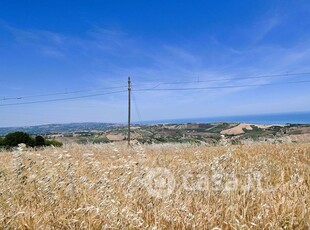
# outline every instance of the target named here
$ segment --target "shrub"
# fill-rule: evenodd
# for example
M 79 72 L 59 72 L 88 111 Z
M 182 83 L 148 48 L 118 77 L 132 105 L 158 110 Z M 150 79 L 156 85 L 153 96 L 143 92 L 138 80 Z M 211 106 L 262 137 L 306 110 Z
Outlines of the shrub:
M 35 145 L 35 141 L 29 134 L 22 132 L 13 132 L 15 133 L 10 133 L 6 135 L 4 141 L 4 145 L 8 146 L 9 147 L 14 147 L 19 145 L 17 144 L 23 143 L 27 145 L 32 147 Z
M 49 146 L 60 147 L 64 144 L 60 142 L 55 140 L 45 140 L 45 146 Z
M 39 147 L 41 147 L 45 145 L 45 139 L 41 136 L 36 136 L 35 141 L 35 145 Z
M 35 136 L 37 137 L 33 138 L 28 134 L 23 132 L 13 132 L 15 133 L 10 133 L 5 136 L 5 138 L 0 138 L 0 147 L 5 148 L 15 147 L 19 144 L 23 143 L 30 147 L 33 147 L 37 146 L 39 147 L 44 146 L 48 146 L 61 147 L 63 144 L 61 142 L 54 140 L 45 140 L 44 137 L 40 136 Z
M 4 146 L 5 146 L 4 140 L 5 139 L 0 137 L 0 148 Z

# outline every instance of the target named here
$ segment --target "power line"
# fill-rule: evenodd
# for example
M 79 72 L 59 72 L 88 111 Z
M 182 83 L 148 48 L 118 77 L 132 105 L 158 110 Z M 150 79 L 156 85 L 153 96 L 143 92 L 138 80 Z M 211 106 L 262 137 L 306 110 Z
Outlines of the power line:
M 167 84 L 165 85 L 174 84 L 179 84 L 196 83 L 218 81 L 244 79 L 256 79 L 273 77 L 286 76 L 301 75 L 305 75 L 310 74 L 310 72 L 305 72 L 303 73 L 299 73 L 285 74 L 287 75 L 282 74 L 266 75 L 254 77 L 248 77 L 229 79 L 213 79 L 202 81 L 172 82 L 160 83 L 154 87 L 148 88 L 133 89 L 133 91 L 175 91 L 198 90 L 205 90 L 233 88 L 256 87 L 278 85 L 297 84 L 306 83 L 310 83 L 310 80 L 296 81 L 276 83 L 256 84 L 231 85 L 225 86 L 219 86 L 197 87 L 171 88 L 156 88 L 160 85 Z M 94 94 L 74 97 L 53 99 L 33 101 L 27 102 L 14 103 L 4 104 L 0 104 L 1 107 L 6 106 L 43 103 L 50 102 L 70 100 L 83 98 L 94 97 L 104 95 L 126 92 L 126 90 L 122 90 L 120 91 Z M 82 90 L 76 91 L 64 92 L 36 95 L 25 96 L 0 99 L 0 101 L 9 100 L 13 100 L 40 97 L 50 96 L 63 95 L 78 93 L 87 92 L 91 92 L 103 90 L 114 89 L 128 87 L 126 86 L 118 86 L 114 87 L 108 87 L 95 90 Z
M 219 82 L 233 80 L 242 80 L 259 79 L 272 78 L 290 76 L 298 76 L 309 75 L 310 77 L 310 72 L 302 72 L 298 73 L 294 73 L 278 74 L 264 75 L 249 77 L 244 77 L 230 78 L 212 79 L 206 80 L 188 81 L 181 81 L 171 82 L 167 82 L 155 83 L 157 84 L 153 87 L 154 89 L 161 85 L 166 85 L 183 84 L 200 83 L 215 82 Z M 148 84 L 152 84 L 152 82 L 148 82 L 150 83 L 144 83 L 136 84 L 133 86 L 136 86 Z
M 281 74 L 265 75 L 250 77 L 227 78 L 217 79 L 202 80 L 194 81 L 186 81 L 168 82 L 164 82 L 156 83 L 156 85 L 149 89 L 158 89 L 156 88 L 162 85 L 172 85 L 183 84 L 200 83 L 215 82 L 219 82 L 233 80 L 238 80 L 257 79 L 272 78 L 276 77 L 287 76 L 297 76 L 310 75 L 310 72 L 301 72 L 299 73 L 291 73 Z M 73 91 L 59 92 L 43 94 L 30 95 L 13 97 L 6 97 L 0 98 L 0 101 L 17 100 L 18 100 L 41 97 L 42 97 L 65 95 L 82 93 L 91 92 L 96 92 L 104 90 L 117 89 L 124 88 L 128 87 L 125 85 L 123 86 L 108 87 L 89 90 L 79 90 Z M 134 86 L 144 85 L 147 84 L 152 84 L 150 83 L 142 83 L 133 85 Z
M 235 88 L 254 87 L 265 86 L 282 85 L 293 84 L 310 83 L 310 80 L 307 80 L 303 81 L 297 81 L 289 82 L 275 83 L 257 84 L 250 84 L 238 85 L 222 86 L 218 86 L 200 87 L 196 87 L 178 88 L 163 88 L 159 89 L 155 88 L 150 88 L 138 89 L 132 90 L 135 91 L 178 91 L 197 90 L 201 90 L 210 89 L 208 90 L 216 89 Z
M 136 98 L 134 93 L 132 91 L 132 97 L 135 107 L 136 113 L 138 117 L 140 125 L 142 125 L 142 121 L 140 111 L 137 104 Z
M 90 90 L 80 90 L 74 91 L 60 92 L 44 94 L 40 94 L 24 96 L 12 97 L 5 97 L 0 99 L 0 101 L 14 100 L 18 100 L 30 98 L 42 97 L 53 96 L 63 95 L 74 94 L 88 92 L 95 92 L 104 90 L 117 89 L 121 88 L 125 88 L 128 86 L 118 86 L 114 87 L 109 87 L 101 88 Z
M 115 94 L 119 93 L 128 92 L 125 90 L 121 90 L 123 91 L 117 91 L 104 93 L 96 94 L 87 95 L 74 97 L 64 98 L 53 99 L 47 100 L 32 101 L 28 102 L 13 103 L 7 104 L 0 104 L 0 107 L 8 106 L 21 105 L 33 104 L 44 103 L 51 102 L 62 101 L 78 99 L 85 98 L 95 97 L 104 95 Z

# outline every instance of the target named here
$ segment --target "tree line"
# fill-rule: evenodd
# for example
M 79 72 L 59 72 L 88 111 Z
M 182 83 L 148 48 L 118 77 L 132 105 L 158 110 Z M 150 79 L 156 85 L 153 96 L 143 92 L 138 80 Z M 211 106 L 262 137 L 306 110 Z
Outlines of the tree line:
M 62 143 L 58 141 L 54 140 L 48 140 L 41 136 L 40 135 L 33 138 L 32 136 L 27 133 L 23 132 L 13 132 L 15 133 L 10 133 L 8 134 L 3 138 L 0 137 L 0 147 L 5 148 L 9 148 L 19 146 L 17 145 L 22 143 L 26 144 L 29 147 L 41 147 L 48 146 L 61 147 Z

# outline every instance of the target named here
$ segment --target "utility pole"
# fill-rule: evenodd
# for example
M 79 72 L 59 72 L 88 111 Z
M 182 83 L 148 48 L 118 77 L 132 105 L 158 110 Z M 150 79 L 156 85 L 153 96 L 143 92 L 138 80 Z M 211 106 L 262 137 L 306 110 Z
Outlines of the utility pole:
M 129 76 L 128 79 L 128 146 L 130 146 L 130 131 L 131 115 L 131 80 Z

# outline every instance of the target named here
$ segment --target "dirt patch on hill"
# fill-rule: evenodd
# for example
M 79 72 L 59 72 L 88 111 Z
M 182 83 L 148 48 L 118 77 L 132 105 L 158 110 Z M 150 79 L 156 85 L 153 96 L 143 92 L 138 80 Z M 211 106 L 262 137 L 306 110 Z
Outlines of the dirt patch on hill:
M 243 128 L 244 129 L 249 130 L 253 130 L 252 126 L 256 126 L 257 128 L 264 129 L 271 127 L 273 125 L 258 125 L 252 124 L 242 123 L 230 129 L 225 130 L 220 133 L 223 134 L 232 135 L 236 135 L 243 134 L 244 132 Z
M 221 131 L 221 134 L 235 135 L 242 134 L 244 133 L 243 129 L 252 130 L 251 124 L 248 124 L 242 123 L 230 129 L 225 130 Z
M 109 134 L 105 136 L 111 141 L 120 141 L 124 140 L 124 137 L 122 135 L 118 134 Z
M 292 141 L 301 142 L 309 142 L 310 140 L 310 133 L 306 133 L 308 134 L 291 135 L 289 136 Z

